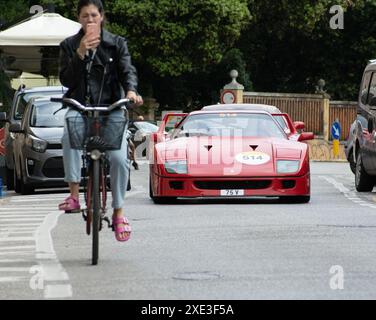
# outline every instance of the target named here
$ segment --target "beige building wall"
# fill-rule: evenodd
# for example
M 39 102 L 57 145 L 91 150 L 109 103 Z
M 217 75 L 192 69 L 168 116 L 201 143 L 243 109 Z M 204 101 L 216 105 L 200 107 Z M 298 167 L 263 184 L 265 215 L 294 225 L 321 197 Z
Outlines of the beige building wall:
M 52 78 L 48 79 L 40 75 L 28 73 L 23 72 L 20 77 L 11 80 L 11 85 L 13 89 L 17 90 L 20 85 L 24 83 L 27 88 L 42 86 L 57 86 L 61 85 L 61 84 L 58 78 Z

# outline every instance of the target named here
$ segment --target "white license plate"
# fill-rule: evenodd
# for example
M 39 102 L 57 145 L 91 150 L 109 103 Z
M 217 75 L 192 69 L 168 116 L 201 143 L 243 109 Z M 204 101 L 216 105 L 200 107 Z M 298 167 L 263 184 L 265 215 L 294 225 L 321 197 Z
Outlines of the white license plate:
M 226 190 L 221 190 L 220 193 L 221 196 L 243 196 L 244 194 L 244 190 L 238 189 L 224 189 Z

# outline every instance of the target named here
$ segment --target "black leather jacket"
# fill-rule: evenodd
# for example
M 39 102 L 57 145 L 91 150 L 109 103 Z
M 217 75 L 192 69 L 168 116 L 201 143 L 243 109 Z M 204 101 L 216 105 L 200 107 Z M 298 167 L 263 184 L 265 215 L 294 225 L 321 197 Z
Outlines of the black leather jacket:
M 93 60 L 89 79 L 91 99 L 91 103 L 98 103 L 102 81 L 104 81 L 103 90 L 100 103 L 105 104 L 110 104 L 124 97 L 124 93 L 130 90 L 137 92 L 137 86 L 138 82 L 136 69 L 131 62 L 131 57 L 129 53 L 126 40 L 103 29 L 102 30 L 101 40 Z M 77 34 L 66 39 L 60 43 L 60 80 L 62 84 L 69 89 L 65 96 L 72 98 L 84 104 L 87 93 L 87 86 L 86 69 L 90 58 L 86 55 L 84 60 L 80 59 L 76 51 L 84 34 L 82 28 Z M 106 71 L 103 79 L 104 70 Z

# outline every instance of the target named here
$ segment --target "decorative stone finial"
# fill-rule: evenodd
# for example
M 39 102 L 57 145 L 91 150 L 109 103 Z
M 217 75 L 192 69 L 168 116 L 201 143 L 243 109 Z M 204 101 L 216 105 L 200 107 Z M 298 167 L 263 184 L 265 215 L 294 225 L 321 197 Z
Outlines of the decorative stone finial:
M 237 80 L 236 80 L 239 75 L 237 70 L 231 70 L 229 75 L 232 79 L 231 83 L 228 84 L 224 86 L 224 89 L 237 90 L 244 90 L 244 86 L 238 83 Z

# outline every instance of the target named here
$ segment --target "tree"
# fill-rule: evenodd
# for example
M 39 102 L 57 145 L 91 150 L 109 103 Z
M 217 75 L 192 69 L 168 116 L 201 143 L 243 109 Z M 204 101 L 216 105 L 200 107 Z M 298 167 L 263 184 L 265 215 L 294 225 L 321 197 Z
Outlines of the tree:
M 245 0 L 182 0 L 178 1 L 164 0 L 146 0 L 142 1 L 132 0 L 126 1 L 117 0 L 107 3 L 107 17 L 109 21 L 110 30 L 117 34 L 121 34 L 128 39 L 131 53 L 140 75 L 140 89 L 141 93 L 153 94 L 163 106 L 167 104 L 174 108 L 189 105 L 207 95 L 214 89 L 204 85 L 197 89 L 196 83 L 204 84 L 201 78 L 212 71 L 222 59 L 224 54 L 229 50 L 240 36 L 241 32 L 250 21 L 251 17 Z M 191 92 L 193 87 L 196 92 Z
M 301 92 L 312 92 L 318 79 L 324 78 L 328 84 L 328 90 L 333 97 L 340 98 L 353 98 L 359 81 L 354 81 L 364 66 L 364 54 L 360 52 L 373 41 L 364 46 L 356 53 L 350 49 L 354 43 L 365 42 L 359 38 L 359 28 L 354 28 L 354 22 L 357 21 L 369 38 L 373 31 L 363 29 L 364 20 L 358 21 L 359 15 L 354 12 L 363 12 L 365 3 L 370 7 L 372 1 L 338 1 L 322 0 L 316 1 L 304 0 L 294 1 L 288 0 L 275 1 L 269 0 L 265 1 L 253 0 L 249 2 L 249 10 L 253 13 L 254 17 L 246 32 L 243 33 L 238 45 L 246 58 L 247 70 L 251 76 L 256 91 Z M 345 11 L 345 30 L 332 30 L 329 26 L 329 21 L 332 16 L 329 11 L 332 5 L 341 5 Z M 367 18 L 370 24 L 372 19 L 370 14 Z
M 161 76 L 178 76 L 186 72 L 195 72 L 205 70 L 208 66 L 219 63 L 225 51 L 232 46 L 251 18 L 245 0 L 181 0 L 177 1 L 165 0 L 146 0 L 142 1 L 132 0 L 127 1 L 115 0 L 110 3 L 108 17 L 111 22 L 111 29 L 116 33 L 126 36 L 129 40 L 131 51 L 136 61 L 148 67 L 153 72 Z

